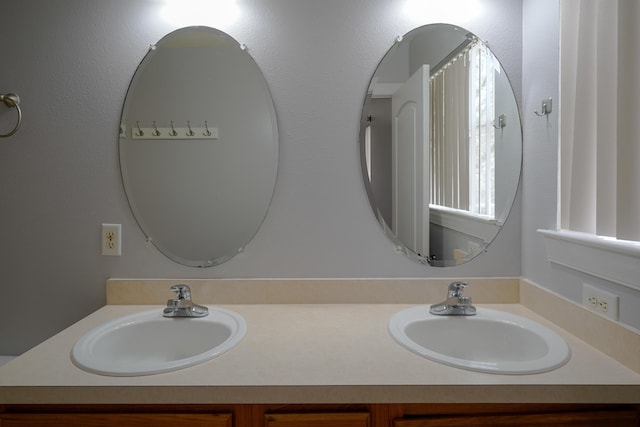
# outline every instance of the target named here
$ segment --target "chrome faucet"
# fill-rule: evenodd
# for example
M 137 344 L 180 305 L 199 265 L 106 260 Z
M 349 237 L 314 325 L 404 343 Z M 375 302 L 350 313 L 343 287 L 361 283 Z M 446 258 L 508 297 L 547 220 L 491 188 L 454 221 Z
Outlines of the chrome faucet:
M 468 316 L 476 314 L 476 308 L 472 305 L 472 301 L 471 297 L 465 296 L 463 295 L 463 291 L 467 284 L 463 282 L 451 282 L 448 287 L 448 291 L 447 300 L 441 303 L 432 305 L 430 307 L 430 313 L 436 315 L 464 315 Z
M 191 297 L 191 292 L 189 286 L 185 284 L 172 285 L 171 290 L 176 293 L 176 298 L 167 301 L 167 306 L 163 311 L 164 317 L 204 317 L 208 315 L 208 308 L 204 306 L 198 305 L 192 302 Z

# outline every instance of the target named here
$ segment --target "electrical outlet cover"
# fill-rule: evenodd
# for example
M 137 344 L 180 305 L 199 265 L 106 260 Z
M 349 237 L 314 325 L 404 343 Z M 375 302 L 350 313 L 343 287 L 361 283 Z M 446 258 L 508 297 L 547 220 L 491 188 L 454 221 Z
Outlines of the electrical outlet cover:
M 618 320 L 619 312 L 619 296 L 610 292 L 586 283 L 583 283 L 583 305 L 591 310 L 612 320 Z
M 121 224 L 102 224 L 101 229 L 101 254 L 109 256 L 121 256 Z

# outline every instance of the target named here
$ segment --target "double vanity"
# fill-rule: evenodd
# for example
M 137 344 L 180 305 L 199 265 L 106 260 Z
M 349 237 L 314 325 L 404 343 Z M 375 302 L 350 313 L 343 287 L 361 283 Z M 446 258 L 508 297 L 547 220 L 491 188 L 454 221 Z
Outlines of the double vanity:
M 417 306 L 402 310 L 392 316 L 388 326 L 389 333 L 399 344 L 416 353 L 437 362 L 474 371 L 501 374 L 532 374 L 550 371 L 567 363 L 570 357 L 569 347 L 559 335 L 541 324 L 527 318 L 502 311 L 475 307 L 470 297 L 462 295 L 467 283 L 453 282 L 449 285 L 447 298 L 444 302 L 429 306 Z M 157 374 L 173 371 L 203 363 L 232 349 L 244 338 L 247 328 L 245 319 L 238 313 L 218 307 L 205 307 L 192 302 L 190 287 L 184 283 L 170 287 L 177 297 L 168 300 L 167 305 L 161 313 L 158 309 L 146 310 L 110 321 L 86 333 L 74 345 L 71 354 L 72 361 L 79 367 L 91 373 L 112 376 L 135 376 Z
M 446 280 L 404 279 L 346 280 L 188 280 L 194 301 L 209 309 L 207 317 L 163 317 L 170 286 L 178 282 L 165 280 L 108 280 L 106 306 L 0 368 L 0 402 L 2 425 L 35 425 L 9 421 L 40 419 L 38 415 L 130 413 L 187 412 L 228 413 L 237 425 L 255 425 L 255 416 L 267 425 L 279 426 L 277 414 L 367 414 L 367 425 L 390 425 L 392 419 L 408 419 L 408 414 L 476 414 L 490 410 L 493 414 L 554 412 L 590 413 L 595 409 L 610 416 L 637 417 L 640 400 L 640 376 L 635 355 L 625 354 L 625 345 L 637 350 L 637 334 L 590 313 L 530 283 L 516 279 L 473 279 L 466 290 L 477 310 L 475 316 L 441 316 L 429 314 L 430 304 L 444 300 Z M 609 357 L 578 330 L 565 331 L 575 319 L 597 334 L 605 333 L 621 346 Z M 568 319 L 548 319 L 536 313 L 538 305 L 543 313 L 564 311 Z M 452 360 L 471 362 L 474 357 L 478 363 L 456 367 Z M 454 411 L 450 404 L 467 403 Z M 167 366 L 174 362 L 187 362 L 182 366 Z M 532 366 L 544 360 L 546 367 Z
M 640 334 L 517 278 L 468 279 L 468 285 L 447 279 L 288 279 L 108 280 L 107 305 L 0 368 L 0 426 L 145 426 L 181 423 L 192 426 L 288 426 L 561 425 L 638 425 L 640 413 Z M 426 267 L 456 267 L 484 253 L 504 225 L 517 194 L 522 161 L 522 127 L 515 94 L 498 58 L 477 35 L 453 24 L 423 25 L 397 38 L 373 74 L 363 101 L 359 140 L 362 177 L 372 211 L 395 250 Z M 222 31 L 205 27 L 188 27 L 171 32 L 150 48 L 133 77 L 124 102 L 118 139 L 123 186 L 133 214 L 147 241 L 174 262 L 191 267 L 214 267 L 241 253 L 262 225 L 274 192 L 279 160 L 279 140 L 275 108 L 266 79 L 244 45 Z

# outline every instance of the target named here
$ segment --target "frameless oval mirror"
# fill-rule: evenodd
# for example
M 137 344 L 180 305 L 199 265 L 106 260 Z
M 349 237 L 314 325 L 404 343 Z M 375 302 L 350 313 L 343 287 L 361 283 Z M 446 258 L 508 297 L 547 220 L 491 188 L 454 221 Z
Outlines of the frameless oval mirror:
M 517 191 L 522 163 L 522 134 L 520 116 L 511 84 L 497 58 L 479 38 L 462 28 L 446 24 L 432 24 L 416 28 L 397 40 L 378 65 L 369 85 L 362 112 L 360 132 L 361 163 L 364 182 L 372 208 L 385 232 L 399 249 L 417 261 L 434 266 L 454 266 L 470 260 L 486 249 L 499 232 L 507 218 Z
M 265 80 L 260 70 L 245 48 L 224 32 L 209 27 L 187 27 L 168 34 L 149 50 L 133 76 L 123 107 L 119 143 L 120 165 L 125 192 L 136 220 L 147 237 L 159 250 L 171 259 L 184 265 L 202 267 L 217 265 L 233 257 L 250 241 L 259 228 L 267 212 L 274 189 L 278 162 L 278 133 L 274 106 Z

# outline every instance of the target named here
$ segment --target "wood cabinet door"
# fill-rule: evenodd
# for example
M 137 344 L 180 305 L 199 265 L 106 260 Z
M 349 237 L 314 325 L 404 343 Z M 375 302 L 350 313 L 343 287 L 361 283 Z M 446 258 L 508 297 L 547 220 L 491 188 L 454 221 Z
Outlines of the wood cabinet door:
M 232 427 L 232 414 L 151 414 L 142 413 L 116 414 L 99 413 L 93 414 L 68 414 L 60 413 L 16 414 L 9 413 L 0 415 L 0 426 L 5 427 L 133 427 L 187 426 L 192 427 Z
M 517 427 L 551 426 L 556 427 L 637 427 L 639 422 L 637 412 L 629 410 L 625 411 L 572 412 L 566 413 L 528 414 L 492 415 L 446 416 L 435 416 L 418 419 L 395 419 L 392 427 L 498 427 L 502 426 Z
M 366 413 L 292 413 L 290 414 L 265 414 L 265 427 L 370 427 L 370 415 Z

